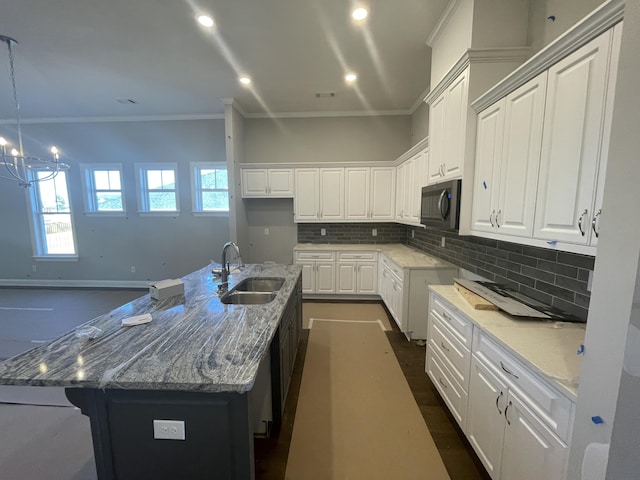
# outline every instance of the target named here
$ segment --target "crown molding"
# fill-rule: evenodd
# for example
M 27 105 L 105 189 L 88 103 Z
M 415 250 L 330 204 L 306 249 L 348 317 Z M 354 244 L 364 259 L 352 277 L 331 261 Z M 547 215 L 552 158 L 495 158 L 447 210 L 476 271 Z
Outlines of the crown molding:
M 73 123 L 91 123 L 124 122 L 164 121 L 212 120 L 219 120 L 224 119 L 224 114 L 198 114 L 186 115 L 159 115 L 137 116 L 115 116 L 93 117 L 57 117 L 35 118 L 21 118 L 21 124 L 50 124 Z M 16 124 L 16 119 L 0 119 L 0 125 L 9 125 Z
M 410 110 L 406 109 L 404 110 L 378 110 L 356 111 L 323 111 L 301 112 L 282 112 L 260 113 L 250 113 L 245 115 L 246 118 L 258 119 L 267 118 L 299 118 L 322 117 L 351 117 L 374 116 L 404 116 L 411 115 Z
M 423 103 L 424 102 L 424 98 L 429 94 L 430 88 L 431 87 L 427 87 L 419 96 L 415 101 L 409 111 L 412 116 Z
M 248 116 L 246 112 L 243 108 L 239 102 L 239 101 L 234 98 L 221 98 L 221 102 L 222 101 L 224 105 L 228 105 L 232 106 L 244 117 Z
M 520 86 L 541 73 L 577 49 L 581 47 L 610 28 L 623 19 L 625 1 L 621 0 L 611 0 L 602 5 L 520 66 L 484 94 L 472 102 L 471 106 L 477 112 L 482 111 L 496 101 L 512 92 Z
M 437 85 L 424 99 L 426 103 L 430 104 L 443 93 L 446 88 L 471 64 L 478 63 L 495 63 L 524 61 L 529 52 L 530 47 L 509 47 L 505 48 L 492 48 L 470 49 L 465 52 Z
M 448 25 L 461 1 L 462 0 L 450 0 L 435 26 L 425 42 L 427 46 L 431 47 L 439 38 Z

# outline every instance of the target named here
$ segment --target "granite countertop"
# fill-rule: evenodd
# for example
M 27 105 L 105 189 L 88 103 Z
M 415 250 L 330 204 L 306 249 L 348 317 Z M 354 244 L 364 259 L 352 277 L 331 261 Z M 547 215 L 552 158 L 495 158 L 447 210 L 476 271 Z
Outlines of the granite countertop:
M 389 257 L 393 262 L 403 269 L 435 269 L 448 268 L 457 269 L 455 265 L 402 244 L 329 244 L 307 243 L 301 243 L 294 246 L 294 251 L 374 251 L 383 253 Z
M 584 343 L 585 324 L 550 321 L 522 320 L 498 311 L 483 311 L 473 309 L 453 285 L 431 285 L 429 288 L 449 302 L 469 318 L 491 338 L 505 348 L 534 372 L 543 377 L 572 400 L 576 401 L 582 356 L 577 354 L 580 345 Z
M 102 332 L 95 340 L 76 336 L 76 329 L 54 340 L 0 363 L 0 384 L 114 389 L 169 390 L 213 392 L 248 392 L 253 386 L 258 368 L 276 331 L 288 300 L 301 273 L 301 267 L 294 265 L 248 265 L 230 276 L 230 289 L 245 277 L 283 277 L 286 281 L 272 302 L 261 305 L 224 305 L 219 300 L 210 265 L 183 277 L 186 294 L 159 301 L 153 300 L 148 294 L 84 324 L 100 328 Z M 131 327 L 121 327 L 121 319 L 150 312 L 153 319 L 150 323 Z

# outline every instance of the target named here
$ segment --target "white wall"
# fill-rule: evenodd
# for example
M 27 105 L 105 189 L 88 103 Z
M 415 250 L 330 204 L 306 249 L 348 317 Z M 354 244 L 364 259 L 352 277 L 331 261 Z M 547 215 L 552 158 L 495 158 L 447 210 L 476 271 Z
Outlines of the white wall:
M 638 413 L 638 400 L 640 396 L 640 358 L 640 340 L 637 328 L 640 324 L 638 301 L 640 294 L 639 266 L 640 254 L 640 224 L 636 221 L 638 217 L 640 165 L 636 156 L 640 148 L 640 138 L 637 133 L 640 108 L 640 98 L 637 93 L 637 86 L 640 82 L 640 68 L 637 63 L 638 47 L 640 43 L 640 5 L 636 2 L 627 2 L 613 114 L 613 121 L 605 184 L 601 235 L 598 244 L 585 344 L 569 469 L 569 479 L 578 480 L 586 446 L 592 442 L 611 443 L 607 479 L 625 479 L 638 478 L 640 459 L 638 455 L 640 420 Z M 604 424 L 594 424 L 590 419 L 596 415 L 602 417 Z M 614 236 L 605 233 L 616 232 Z
M 308 162 L 313 163 L 336 162 L 360 162 L 393 161 L 410 147 L 410 116 L 376 116 L 312 118 L 245 119 L 245 163 L 291 163 Z
M 192 212 L 189 162 L 225 162 L 224 129 L 223 120 L 194 120 L 186 121 L 126 122 L 30 124 L 24 126 L 25 150 L 40 155 L 47 145 L 56 144 L 61 150 L 63 160 L 72 166 L 67 174 L 79 256 L 78 261 L 34 261 L 32 255 L 28 205 L 25 190 L 13 182 L 0 178 L 0 216 L 2 223 L 0 230 L 0 279 L 145 281 L 180 276 L 203 266 L 219 251 L 228 234 L 228 217 L 193 217 Z M 137 210 L 134 164 L 138 162 L 177 162 L 179 197 L 181 213 L 171 217 L 141 217 Z M 84 215 L 80 163 L 110 163 L 122 163 L 127 217 L 97 217 Z M 4 125 L 0 127 L 0 136 L 13 139 L 16 135 L 12 127 Z M 131 273 L 131 266 L 136 266 L 136 273 Z M 36 265 L 37 272 L 32 272 L 32 265 Z
M 531 47 L 530 55 L 532 56 L 558 37 L 568 29 L 595 9 L 607 0 L 531 0 L 531 3 L 529 15 L 528 38 L 527 44 Z M 549 20 L 548 16 L 555 16 L 555 21 Z
M 422 102 L 418 108 L 411 116 L 411 146 L 415 145 L 429 135 L 429 108 L 426 103 Z

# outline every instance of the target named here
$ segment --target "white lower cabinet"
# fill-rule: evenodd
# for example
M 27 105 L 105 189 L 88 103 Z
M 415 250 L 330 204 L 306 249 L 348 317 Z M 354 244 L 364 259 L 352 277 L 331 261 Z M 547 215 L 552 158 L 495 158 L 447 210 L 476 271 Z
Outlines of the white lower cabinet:
M 476 453 L 493 480 L 563 480 L 566 474 L 570 434 L 574 412 L 574 403 L 553 388 L 491 339 L 473 321 L 444 299 L 432 292 L 430 296 L 429 327 L 426 360 L 426 371 L 456 420 L 460 425 Z
M 336 266 L 336 293 L 343 294 L 377 294 L 377 252 L 338 252 L 338 258 Z
M 295 263 L 302 266 L 302 289 L 303 293 L 318 293 L 322 294 L 329 293 L 335 293 L 335 256 L 334 252 L 324 251 L 306 251 L 304 252 L 296 252 Z

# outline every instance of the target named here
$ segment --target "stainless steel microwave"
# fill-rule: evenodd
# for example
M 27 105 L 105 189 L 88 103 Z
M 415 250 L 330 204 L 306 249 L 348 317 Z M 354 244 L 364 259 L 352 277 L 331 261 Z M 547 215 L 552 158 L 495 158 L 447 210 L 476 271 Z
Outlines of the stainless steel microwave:
M 429 186 L 423 187 L 421 197 L 421 216 L 420 220 L 422 224 L 429 228 L 451 230 L 457 230 L 459 226 L 460 203 L 461 187 L 461 180 L 454 180 Z

